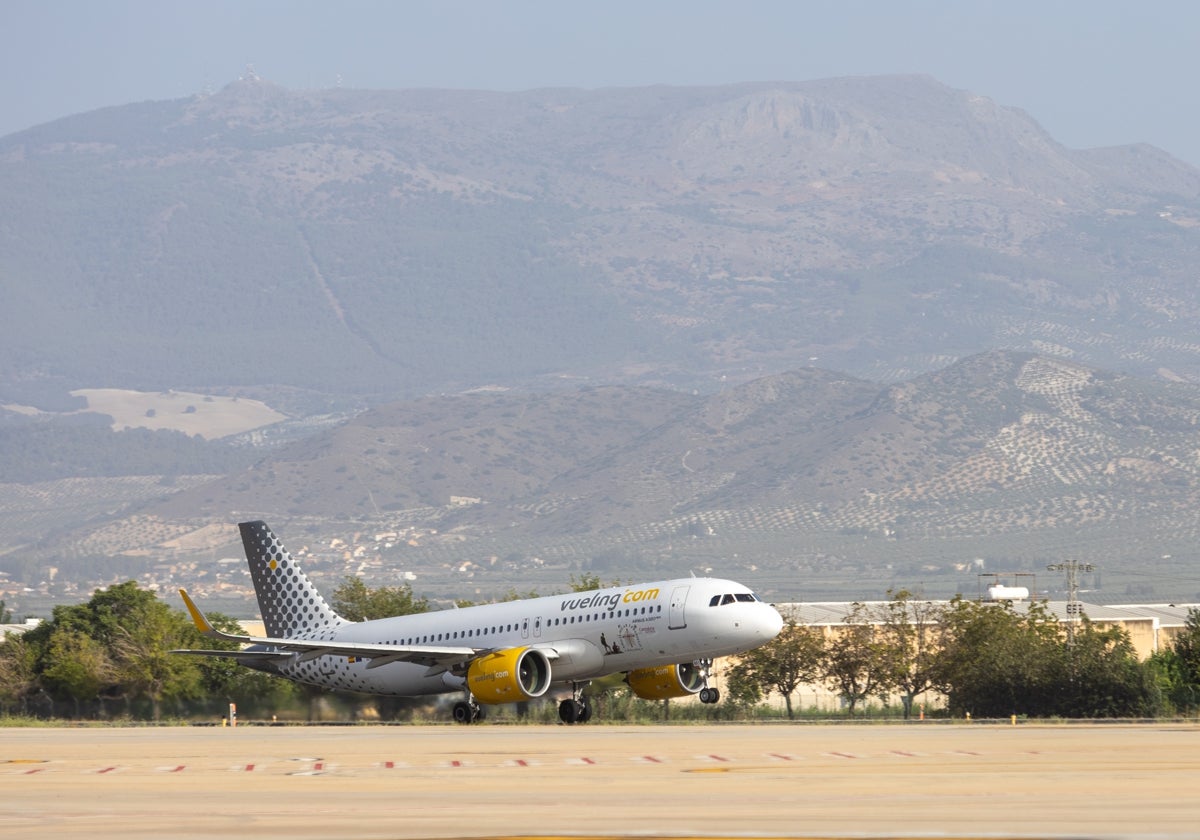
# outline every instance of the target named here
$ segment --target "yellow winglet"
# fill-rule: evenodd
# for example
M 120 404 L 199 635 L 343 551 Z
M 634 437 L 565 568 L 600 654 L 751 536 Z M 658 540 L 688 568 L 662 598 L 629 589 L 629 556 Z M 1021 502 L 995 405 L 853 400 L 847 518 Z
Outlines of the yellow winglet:
M 179 592 L 192 619 L 197 629 L 203 634 L 208 634 L 214 632 L 214 628 L 204 615 L 195 604 L 185 590 L 181 588 Z

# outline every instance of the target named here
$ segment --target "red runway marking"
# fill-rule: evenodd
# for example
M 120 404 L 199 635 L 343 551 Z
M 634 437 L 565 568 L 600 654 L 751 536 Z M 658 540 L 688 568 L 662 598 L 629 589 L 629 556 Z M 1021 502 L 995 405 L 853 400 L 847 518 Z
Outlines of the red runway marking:
M 595 761 L 587 757 L 583 757 L 579 760 L 583 763 L 589 765 L 594 765 Z
M 790 761 L 794 760 L 794 756 L 783 754 L 773 753 L 769 753 L 768 756 L 779 760 Z
M 452 760 L 448 763 L 452 767 L 462 767 L 463 765 L 461 761 L 457 760 Z
M 179 765 L 169 771 L 170 772 L 179 772 L 185 769 L 185 765 Z
M 250 772 L 254 770 L 256 765 L 252 764 L 247 764 L 244 769 L 245 769 L 245 772 Z
M 35 768 L 33 769 L 27 770 L 24 774 L 28 775 L 37 773 L 42 772 L 44 768 Z
M 915 753 L 897 750 L 893 750 L 892 753 L 899 756 L 906 757 L 916 757 Z
M 515 759 L 514 762 L 515 766 L 525 767 L 529 766 L 527 761 L 523 759 Z
M 646 755 L 648 756 L 642 756 L 639 760 L 651 763 L 662 763 L 662 760 L 653 756 Z
M 718 755 L 714 754 L 710 754 L 706 757 L 714 761 L 721 762 L 728 762 L 729 760 L 728 758 Z
M 323 770 L 324 766 L 323 762 L 316 762 L 313 767 L 313 771 L 319 771 Z
M 386 761 L 383 766 L 387 769 L 393 769 L 395 765 L 393 761 Z
M 980 755 L 980 753 L 971 751 L 957 750 L 953 752 L 961 755 L 978 756 Z
M 827 754 L 834 757 L 839 757 L 847 759 L 855 759 L 858 757 L 854 755 L 838 752 L 832 752 Z
M 108 773 L 117 769 L 117 766 L 111 766 L 100 770 L 96 772 L 99 774 L 104 774 Z

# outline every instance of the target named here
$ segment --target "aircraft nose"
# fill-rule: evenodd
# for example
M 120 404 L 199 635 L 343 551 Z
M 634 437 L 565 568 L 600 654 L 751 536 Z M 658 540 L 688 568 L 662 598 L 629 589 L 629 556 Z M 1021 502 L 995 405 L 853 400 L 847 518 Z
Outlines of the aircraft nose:
M 774 606 L 766 605 L 765 614 L 761 621 L 761 626 L 766 640 L 768 641 L 775 638 L 782 630 L 784 623 L 783 617 Z

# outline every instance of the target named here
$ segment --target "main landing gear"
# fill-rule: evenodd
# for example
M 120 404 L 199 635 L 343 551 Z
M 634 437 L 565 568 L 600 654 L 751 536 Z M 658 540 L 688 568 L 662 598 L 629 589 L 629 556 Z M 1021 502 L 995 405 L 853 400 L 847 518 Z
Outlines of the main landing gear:
M 466 700 L 455 703 L 452 711 L 454 722 L 461 724 L 470 724 L 478 722 L 484 719 L 484 710 L 476 700 L 469 694 Z
M 559 718 L 564 724 L 571 725 L 578 723 L 586 723 L 591 719 L 592 713 L 591 707 L 583 696 L 583 691 L 590 681 L 572 683 L 573 698 L 565 699 L 559 705 Z

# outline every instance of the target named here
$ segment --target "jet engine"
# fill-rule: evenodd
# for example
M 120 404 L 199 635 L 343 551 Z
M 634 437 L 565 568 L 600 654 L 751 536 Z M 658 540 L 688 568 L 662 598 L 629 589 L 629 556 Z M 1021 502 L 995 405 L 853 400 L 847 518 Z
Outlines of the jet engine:
M 674 665 L 653 667 L 634 670 L 627 674 L 626 681 L 639 698 L 649 700 L 660 700 L 697 694 L 704 686 L 704 679 L 700 670 L 691 662 Z
M 495 704 L 520 702 L 543 695 L 551 683 L 551 668 L 549 660 L 544 652 L 538 649 L 522 647 L 504 650 L 489 654 L 473 661 L 470 665 L 467 674 L 467 687 L 471 694 L 481 703 Z

